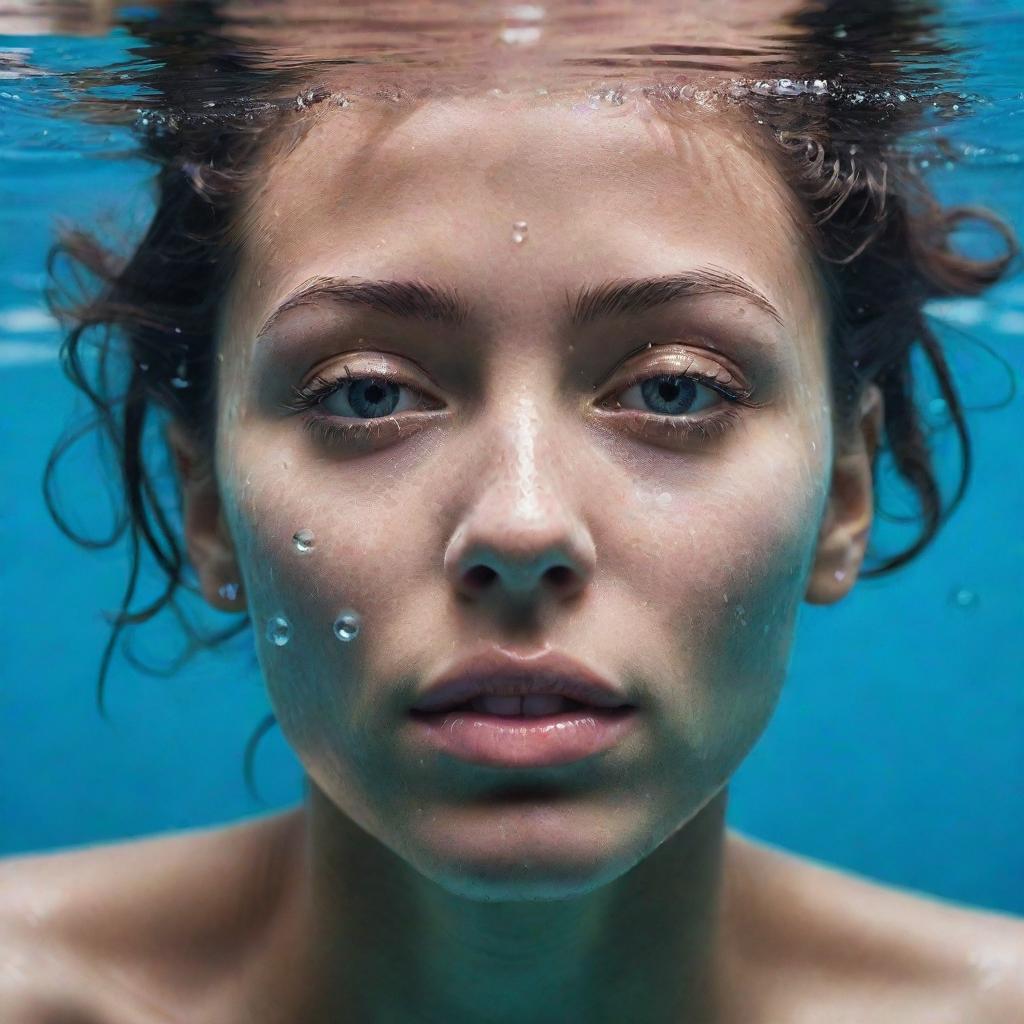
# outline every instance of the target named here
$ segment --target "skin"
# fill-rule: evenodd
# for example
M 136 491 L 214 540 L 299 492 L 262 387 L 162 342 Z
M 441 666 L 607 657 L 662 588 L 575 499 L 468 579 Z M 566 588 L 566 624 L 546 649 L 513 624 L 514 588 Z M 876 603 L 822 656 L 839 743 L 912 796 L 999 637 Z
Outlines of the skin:
M 169 432 L 182 480 L 188 552 L 211 605 L 251 612 L 260 664 L 282 733 L 306 770 L 307 795 L 299 809 L 240 829 L 152 846 L 133 882 L 89 928 L 91 948 L 123 959 L 123 934 L 151 934 L 161 955 L 117 974 L 121 1007 L 187 990 L 194 1020 L 519 1022 L 820 1020 L 825 1009 L 894 1020 L 988 1020 L 977 1009 L 1024 1006 L 1005 986 L 967 1002 L 961 951 L 996 930 L 989 916 L 933 910 L 785 858 L 724 829 L 728 782 L 768 723 L 783 687 L 800 603 L 836 603 L 855 585 L 872 520 L 871 466 L 881 422 L 881 395 L 870 386 L 847 433 L 835 431 L 824 344 L 829 316 L 791 195 L 741 122 L 704 110 L 672 126 L 640 109 L 595 109 L 509 97 L 429 101 L 400 113 L 386 106 L 327 112 L 289 154 L 270 154 L 241 226 L 243 259 L 226 298 L 218 340 L 218 419 L 213 459 L 177 424 Z M 638 708 L 636 729 L 607 754 L 555 769 L 487 770 L 418 751 L 408 737 L 407 712 L 429 680 L 471 648 L 487 642 L 530 651 L 550 644 L 611 678 Z M 734 293 L 711 292 L 573 330 L 566 321 L 565 292 L 615 279 L 676 273 L 713 265 L 760 291 L 780 315 Z M 388 374 L 405 384 L 401 409 L 380 437 L 315 438 L 283 403 L 315 374 L 343 379 Z M 456 291 L 472 310 L 462 327 L 409 321 L 329 300 L 294 308 L 261 327 L 295 287 L 317 276 L 424 281 Z M 631 374 L 689 373 L 696 368 L 744 382 L 756 402 L 711 436 L 661 433 Z M 1018 928 L 1000 922 L 995 949 L 1011 967 L 1023 945 Z M 341 644 L 331 626 L 341 608 L 361 616 L 359 637 Z M 709 417 L 727 399 L 699 385 L 691 418 Z M 292 625 L 286 646 L 268 643 L 263 624 L 282 613 Z M 971 1017 L 936 1016 L 932 1001 L 953 991 Z M 358 422 L 342 391 L 328 403 L 331 417 Z M 298 553 L 291 537 L 302 528 L 315 534 L 313 551 Z M 527 240 L 512 242 L 512 222 L 527 221 Z M 181 891 L 204 894 L 192 910 L 181 906 Z M 240 581 L 234 602 L 220 590 Z
M 710 1012 L 721 956 L 714 933 L 726 784 L 768 722 L 784 681 L 799 602 L 836 602 L 855 583 L 872 515 L 870 461 L 879 427 L 880 397 L 873 389 L 841 454 L 832 430 L 825 357 L 826 308 L 790 198 L 758 149 L 723 116 L 693 116 L 685 126 L 564 104 L 466 99 L 428 104 L 410 113 L 325 116 L 290 155 L 275 162 L 249 210 L 244 256 L 222 316 L 220 404 L 214 479 L 195 475 L 187 519 L 190 553 L 211 604 L 227 581 L 242 580 L 272 705 L 309 778 L 300 929 L 318 955 L 303 982 L 312 1006 L 357 1015 L 371 1005 L 386 1019 L 480 1020 L 500 1005 L 503 1020 L 565 1020 L 565 1007 L 578 1007 L 579 1019 L 696 1020 Z M 405 715 L 428 679 L 480 641 L 567 650 L 617 682 L 639 707 L 640 727 L 608 755 L 560 768 L 515 773 L 481 769 L 412 748 Z M 315 441 L 280 404 L 315 374 L 342 379 L 350 373 L 392 373 L 437 400 L 376 440 Z M 623 400 L 628 372 L 683 372 L 696 365 L 743 380 L 760 404 L 713 438 L 658 435 L 637 387 Z M 769 298 L 782 323 L 744 297 L 716 292 L 575 331 L 566 323 L 565 292 L 613 278 L 656 276 L 711 266 L 727 269 Z M 473 311 L 462 328 L 423 324 L 329 301 L 285 312 L 266 335 L 260 325 L 300 284 L 316 276 L 427 281 L 455 289 Z M 339 644 L 330 627 L 340 608 L 356 609 L 364 624 L 356 643 Z M 282 612 L 292 624 L 291 642 L 280 648 L 264 640 L 262 623 Z M 727 400 L 699 387 L 696 419 Z M 291 538 L 301 528 L 316 535 L 315 551 L 299 555 Z M 512 223 L 527 221 L 528 240 L 512 242 Z M 330 415 L 355 421 L 342 395 Z M 486 586 L 472 576 L 481 564 L 494 571 Z M 634 411 L 611 410 L 610 394 Z

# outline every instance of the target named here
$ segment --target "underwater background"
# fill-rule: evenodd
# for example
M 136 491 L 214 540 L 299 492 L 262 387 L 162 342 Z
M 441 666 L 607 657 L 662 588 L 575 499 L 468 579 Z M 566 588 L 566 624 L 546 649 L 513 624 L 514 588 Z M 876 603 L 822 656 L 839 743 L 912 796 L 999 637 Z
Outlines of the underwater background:
M 286 807 L 301 799 L 302 769 L 276 729 L 262 738 L 253 763 L 261 803 L 246 790 L 242 767 L 245 744 L 268 709 L 249 631 L 163 675 L 141 672 L 132 661 L 167 665 L 181 649 L 177 626 L 169 613 L 133 631 L 128 650 L 116 653 L 106 685 L 107 720 L 96 709 L 96 675 L 128 567 L 125 545 L 84 551 L 59 531 L 46 511 L 41 484 L 46 458 L 67 426 L 88 411 L 59 369 L 60 334 L 43 301 L 46 256 L 58 217 L 122 234 L 126 244 L 142 230 L 151 207 L 151 166 L 133 157 L 129 130 L 62 125 L 44 113 L 59 72 L 126 60 L 132 40 L 117 19 L 101 33 L 37 34 L 15 20 L 0 21 L 0 545 L 0 637 L 0 855 L 65 848 L 224 823 Z M 1019 271 L 980 299 L 933 302 L 930 311 L 967 410 L 975 466 L 965 500 L 925 554 L 887 578 L 861 581 L 838 606 L 801 608 L 788 682 L 772 722 L 730 784 L 729 824 L 764 841 L 884 882 L 955 901 L 1024 915 L 1024 402 L 1019 385 L 1024 366 L 1024 279 Z M 928 167 L 929 181 L 944 202 L 989 205 L 1024 232 L 1024 0 L 947 4 L 943 25 L 968 51 L 966 91 L 977 111 L 954 130 L 957 161 Z M 57 476 L 62 505 L 77 525 L 103 533 L 111 518 L 110 472 L 90 436 L 66 456 Z M 955 478 L 956 439 L 923 364 L 918 383 L 947 488 Z M 909 540 L 906 524 L 879 518 L 874 533 L 881 551 Z M 194 599 L 189 612 L 215 626 L 230 622 Z M 150 566 L 141 588 L 156 593 L 160 582 Z M 889 490 L 887 512 L 907 515 Z M 145 8 L 122 8 L 118 17 L 145 16 Z

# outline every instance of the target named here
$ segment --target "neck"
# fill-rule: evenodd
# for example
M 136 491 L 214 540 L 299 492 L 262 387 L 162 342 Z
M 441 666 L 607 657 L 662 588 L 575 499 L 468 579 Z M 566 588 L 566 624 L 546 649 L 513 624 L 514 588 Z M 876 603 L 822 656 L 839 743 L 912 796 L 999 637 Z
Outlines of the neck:
M 723 970 L 722 901 L 725 789 L 656 849 L 608 883 L 568 898 L 487 902 L 455 894 L 414 868 L 333 806 L 311 782 L 304 806 L 289 819 L 293 842 L 291 899 L 286 913 L 288 938 L 282 942 L 274 964 L 295 996 L 303 1021 L 352 1020 L 474 1022 L 595 1022 L 630 1020 L 634 1024 L 715 1022 L 716 993 Z

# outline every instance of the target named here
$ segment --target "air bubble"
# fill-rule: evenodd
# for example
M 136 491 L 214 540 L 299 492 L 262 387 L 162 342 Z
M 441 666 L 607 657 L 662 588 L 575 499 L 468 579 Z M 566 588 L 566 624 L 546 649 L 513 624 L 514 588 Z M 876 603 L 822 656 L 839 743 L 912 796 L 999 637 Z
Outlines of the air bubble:
M 268 620 L 266 631 L 266 636 L 268 641 L 276 646 L 280 647 L 285 645 L 290 641 L 291 627 L 288 621 L 282 616 L 274 616 Z
M 175 377 L 170 379 L 171 386 L 178 389 L 189 388 L 189 382 L 186 375 L 187 370 L 184 358 L 179 364 L 177 368 Z
M 967 588 L 956 588 L 951 596 L 954 604 L 959 607 L 964 608 L 975 608 L 979 603 L 979 598 L 977 593 Z
M 230 582 L 222 585 L 218 588 L 218 594 L 223 598 L 229 601 L 236 601 L 239 589 L 239 583 Z
M 358 634 L 361 622 L 359 615 L 351 611 L 347 611 L 340 614 L 333 624 L 333 631 L 338 640 L 345 642 L 353 640 Z
M 935 416 L 943 416 L 947 411 L 948 407 L 946 401 L 942 398 L 937 397 L 930 400 L 928 404 L 929 412 Z
M 528 228 L 527 222 L 520 220 L 513 223 L 512 241 L 518 245 L 525 241 Z
M 624 103 L 624 95 L 621 89 L 615 88 L 606 88 L 596 93 L 593 98 L 618 107 Z
M 307 529 L 300 529 L 294 534 L 292 539 L 295 547 L 299 552 L 304 553 L 311 551 L 315 545 L 315 537 L 311 530 Z

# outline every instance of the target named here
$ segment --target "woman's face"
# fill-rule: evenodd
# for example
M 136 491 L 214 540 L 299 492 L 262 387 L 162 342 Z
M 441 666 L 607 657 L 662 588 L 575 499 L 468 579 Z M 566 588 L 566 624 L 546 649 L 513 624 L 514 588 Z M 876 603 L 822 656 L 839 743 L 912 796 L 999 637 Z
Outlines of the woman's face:
M 565 893 L 585 890 L 621 874 L 697 813 L 725 784 L 764 728 L 780 695 L 800 600 L 835 601 L 853 582 L 857 565 L 828 584 L 819 581 L 825 530 L 853 529 L 829 496 L 834 454 L 825 346 L 826 310 L 784 186 L 736 121 L 703 110 L 675 128 L 635 108 L 488 98 L 429 102 L 410 112 L 355 106 L 328 111 L 293 151 L 269 161 L 245 221 L 243 257 L 222 316 L 216 473 L 222 526 L 190 513 L 190 549 L 212 603 L 235 558 L 273 710 L 311 781 L 336 807 L 426 875 L 455 891 L 510 896 L 541 885 Z M 426 753 L 411 741 L 409 709 L 441 668 L 484 644 L 567 652 L 613 680 L 637 708 L 637 728 L 601 756 L 553 768 L 501 770 Z M 415 318 L 321 295 L 267 320 L 289 295 L 312 278 L 415 282 L 448 292 L 466 307 L 461 320 Z M 609 283 L 671 276 L 697 282 L 673 298 L 637 312 L 579 299 Z M 342 387 L 314 409 L 286 408 L 314 378 L 343 382 L 348 375 L 391 383 Z M 331 626 L 346 609 L 361 619 L 357 638 L 342 643 Z M 266 623 L 280 615 L 291 625 L 287 644 L 268 641 Z M 312 548 L 301 552 L 292 537 L 311 532 Z M 705 381 L 750 397 L 734 402 Z

